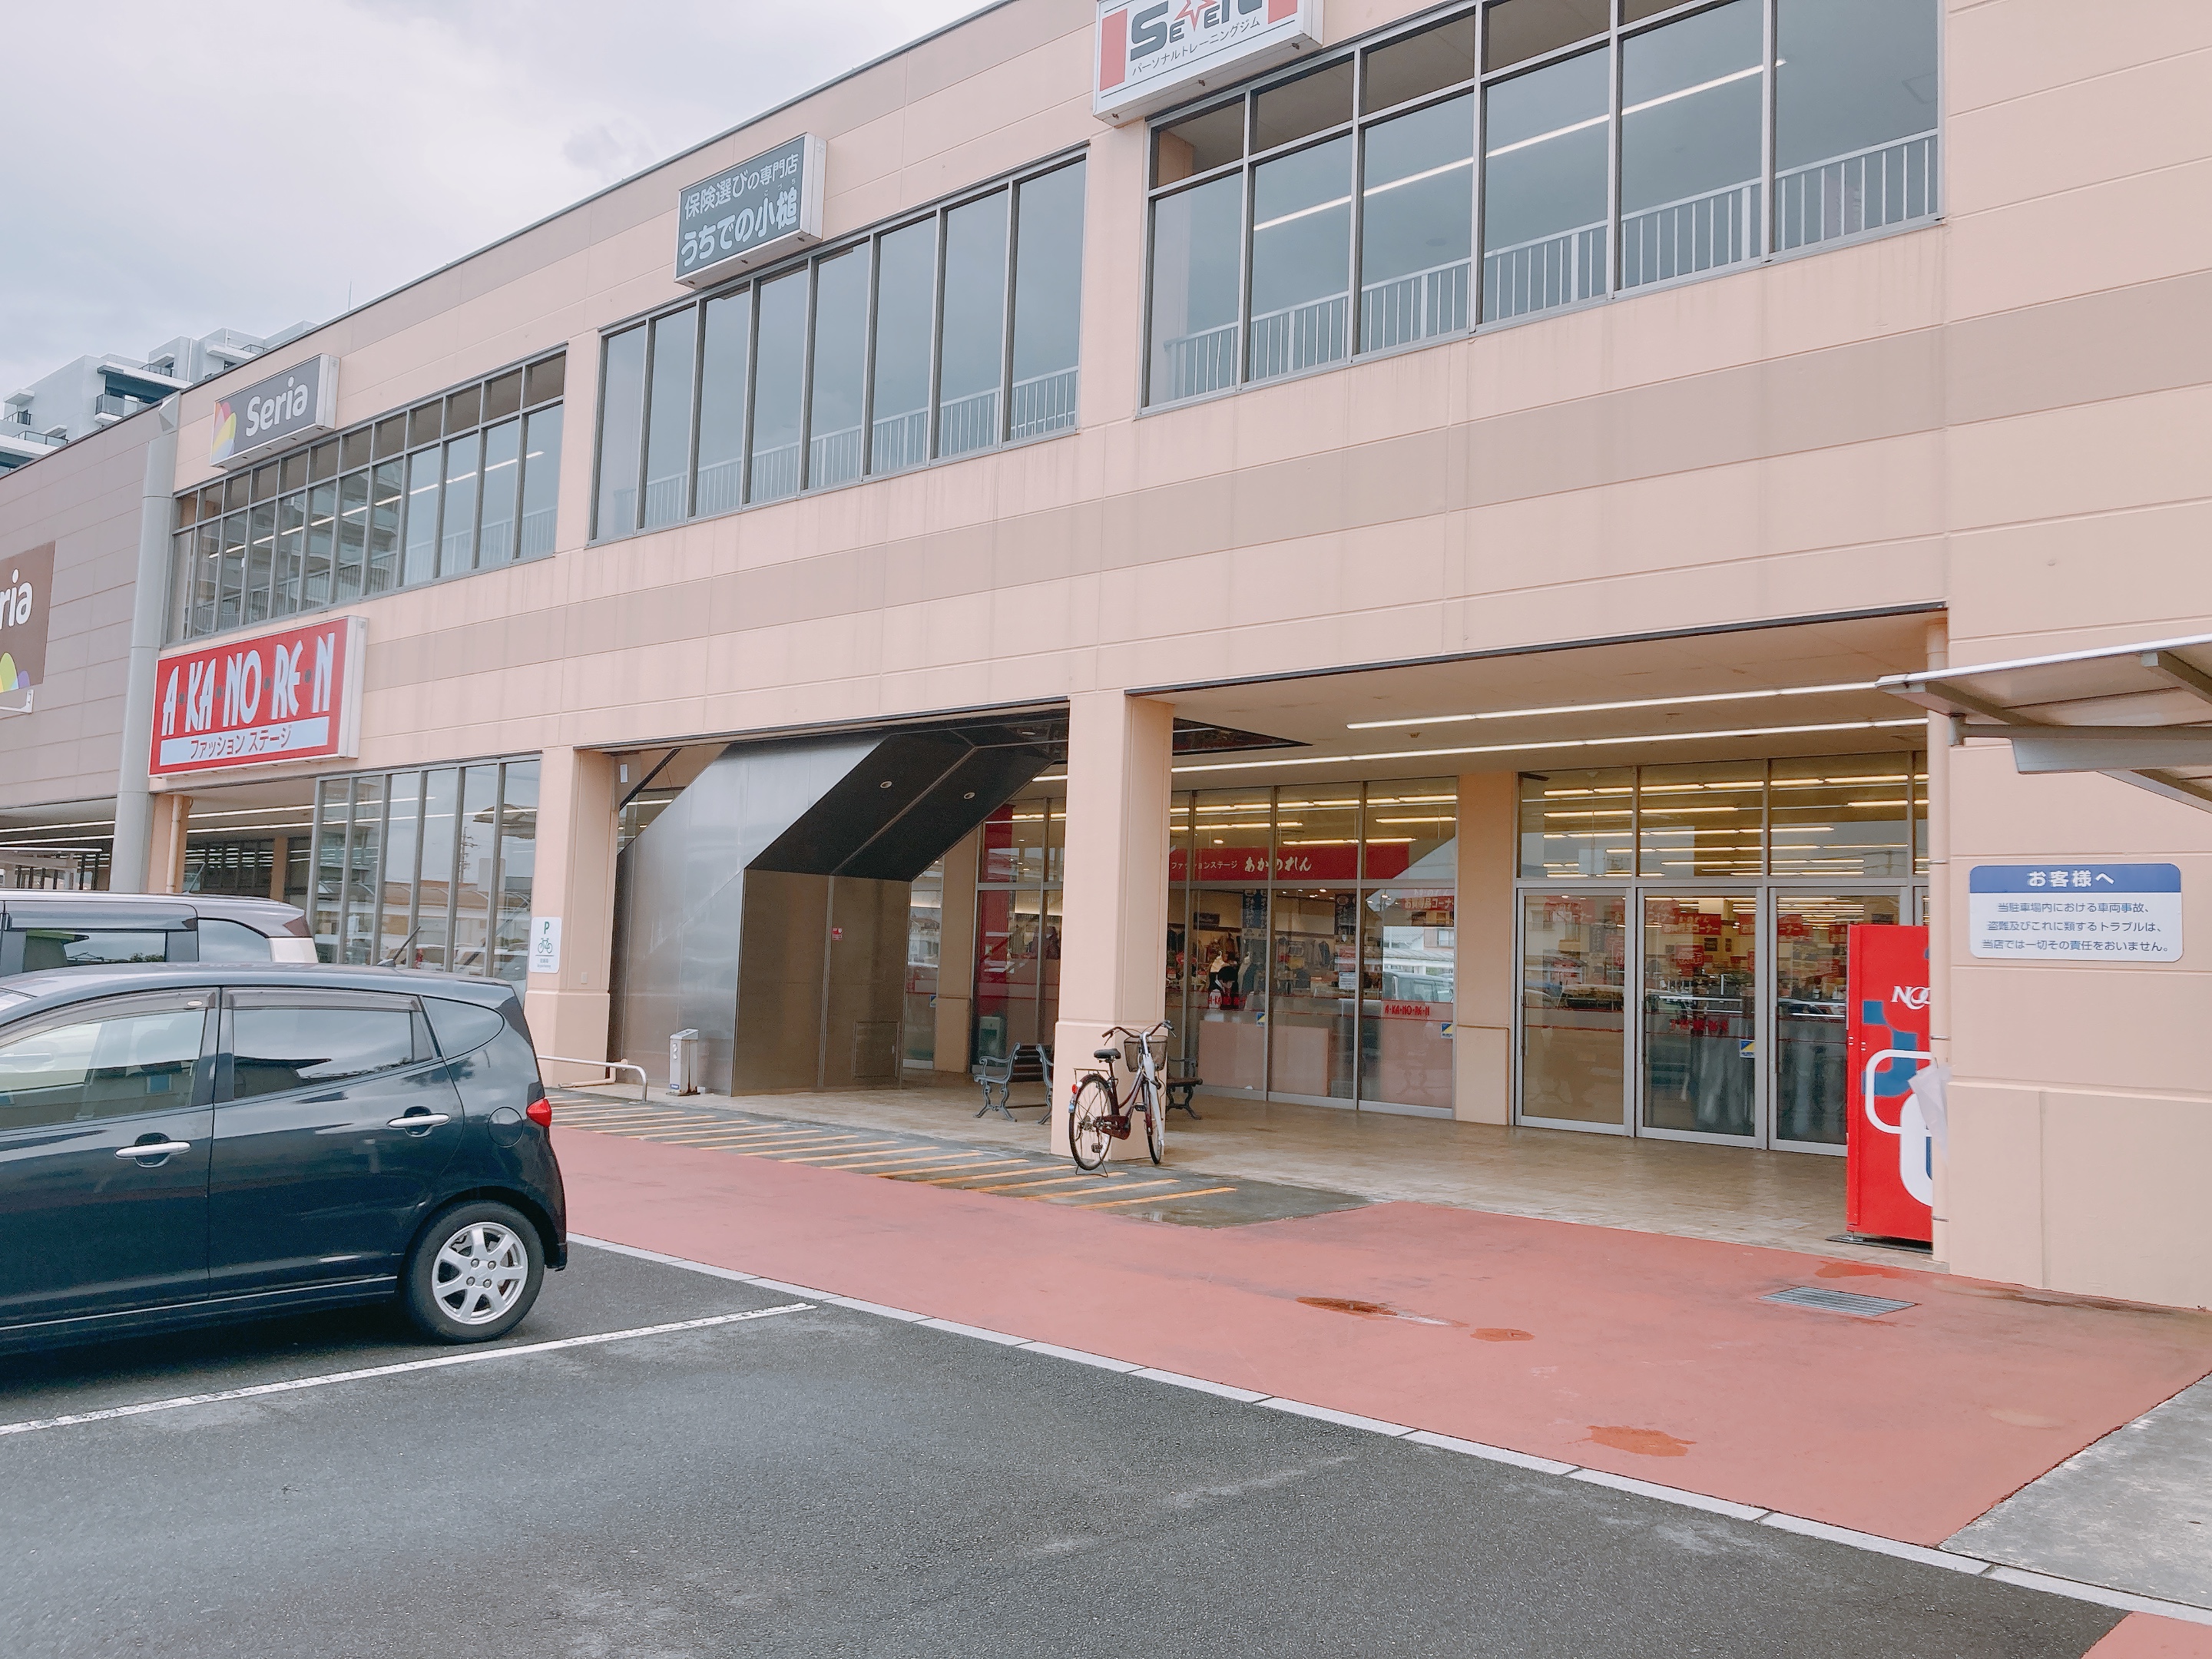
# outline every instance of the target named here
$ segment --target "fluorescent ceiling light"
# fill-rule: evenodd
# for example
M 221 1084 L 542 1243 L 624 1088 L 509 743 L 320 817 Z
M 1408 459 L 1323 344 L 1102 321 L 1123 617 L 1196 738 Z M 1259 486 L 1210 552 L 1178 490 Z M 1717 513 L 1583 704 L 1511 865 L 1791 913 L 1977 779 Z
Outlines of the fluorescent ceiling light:
M 1765 689 L 1756 690 L 1479 712 L 1442 716 L 1349 723 L 1348 730 L 1407 728 L 1475 720 L 1535 717 L 1765 699 L 1805 695 L 1833 694 L 1875 690 L 1879 682 L 1867 682 Z
M 1857 720 L 1809 725 L 1632 735 L 1412 750 L 1378 751 L 1337 756 L 1272 759 L 1176 767 L 1172 770 L 1178 775 L 1295 766 L 1340 765 L 1436 757 L 1576 750 L 1631 744 L 1720 740 L 1926 726 L 1923 718 L 1882 720 Z

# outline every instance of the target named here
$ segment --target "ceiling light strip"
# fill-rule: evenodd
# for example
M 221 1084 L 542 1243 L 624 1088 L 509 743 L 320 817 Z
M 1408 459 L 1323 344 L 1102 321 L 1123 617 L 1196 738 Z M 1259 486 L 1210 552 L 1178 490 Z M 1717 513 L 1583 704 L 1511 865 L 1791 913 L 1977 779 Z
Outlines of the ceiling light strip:
M 1498 710 L 1440 716 L 1348 723 L 1347 730 L 1415 728 L 1425 726 L 1488 720 L 1526 718 L 1755 700 L 1807 695 L 1840 694 L 1877 690 L 1879 682 L 1861 682 L 1764 689 L 1753 690 L 1570 705 Z
M 1644 744 L 1668 744 L 1905 728 L 1925 728 L 1925 719 L 1899 719 L 1669 733 L 1613 736 L 1602 738 L 1286 758 L 1174 767 L 1176 775 L 1207 774 L 1238 769 L 1349 764 L 1480 755 L 1593 749 Z

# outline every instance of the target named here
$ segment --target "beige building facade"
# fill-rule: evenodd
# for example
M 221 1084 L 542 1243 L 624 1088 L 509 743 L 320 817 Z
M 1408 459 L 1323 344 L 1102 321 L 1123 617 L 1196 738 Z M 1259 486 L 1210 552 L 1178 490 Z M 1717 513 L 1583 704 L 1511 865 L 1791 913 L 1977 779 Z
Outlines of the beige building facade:
M 1263 73 L 1200 54 L 1145 115 L 1094 115 L 1103 65 L 1143 46 L 1149 13 L 1071 0 L 1007 0 L 0 482 L 0 559 L 57 548 L 46 684 L 0 724 L 0 847 L 94 884 L 252 888 L 301 902 L 330 955 L 514 977 L 544 1054 L 661 1064 L 671 1030 L 700 1029 L 716 1088 L 869 1084 L 1042 1042 L 1069 1056 L 1164 1018 L 1206 1090 L 1490 1123 L 1833 1155 L 1846 1141 L 1848 928 L 1926 926 L 1933 1055 L 1950 1067 L 1932 1162 L 1935 1257 L 1962 1274 L 2164 1304 L 2212 1305 L 2211 799 L 2191 770 L 2212 669 L 2212 16 L 2152 0 L 2081 11 L 2038 0 L 1530 0 L 1426 7 L 1327 0 Z M 261 764 L 240 753 L 160 775 L 147 870 L 106 863 L 118 779 L 179 731 L 158 686 L 198 656 L 362 618 L 352 752 Z M 2163 882 L 2141 951 L 2003 947 L 1988 867 Z M 162 662 L 149 734 L 122 705 L 145 454 L 161 418 L 174 423 Z M 330 423 L 218 465 L 242 392 L 322 360 L 337 377 Z M 2036 773 L 2008 725 L 2109 734 Z M 1250 7 L 1222 0 L 1160 21 L 1204 45 Z M 719 239 L 707 281 L 678 280 L 685 234 Z

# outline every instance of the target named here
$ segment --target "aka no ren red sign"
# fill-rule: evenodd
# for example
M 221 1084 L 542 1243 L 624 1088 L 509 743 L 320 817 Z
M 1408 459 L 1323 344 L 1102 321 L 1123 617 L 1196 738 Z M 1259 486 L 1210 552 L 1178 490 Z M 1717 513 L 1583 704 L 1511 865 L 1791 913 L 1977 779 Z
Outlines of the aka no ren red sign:
M 160 660 L 149 773 L 171 776 L 222 768 L 352 756 L 358 754 L 358 703 L 367 623 L 360 617 L 334 617 L 258 636 L 232 639 Z

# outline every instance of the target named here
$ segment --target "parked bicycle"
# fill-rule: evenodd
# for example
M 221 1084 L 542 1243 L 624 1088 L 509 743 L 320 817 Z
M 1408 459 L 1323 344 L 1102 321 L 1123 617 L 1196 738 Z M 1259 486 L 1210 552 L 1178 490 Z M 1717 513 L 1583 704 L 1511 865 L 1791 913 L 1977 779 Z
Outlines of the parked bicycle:
M 1077 1168 L 1089 1173 L 1103 1165 L 1112 1140 L 1129 1138 L 1136 1115 L 1141 1114 L 1145 1121 L 1145 1141 L 1153 1164 L 1163 1164 L 1166 1142 L 1165 1098 L 1160 1076 L 1170 1025 L 1163 1020 L 1144 1034 L 1122 1027 L 1111 1028 L 1106 1036 L 1121 1037 L 1120 1049 L 1102 1047 L 1094 1055 L 1106 1068 L 1081 1074 L 1072 1088 L 1068 1104 L 1070 1150 Z M 1130 1072 L 1128 1091 L 1124 1095 L 1114 1070 L 1117 1060 Z

